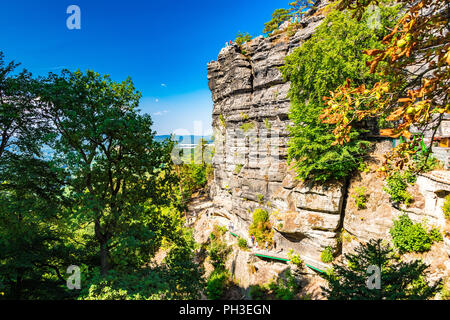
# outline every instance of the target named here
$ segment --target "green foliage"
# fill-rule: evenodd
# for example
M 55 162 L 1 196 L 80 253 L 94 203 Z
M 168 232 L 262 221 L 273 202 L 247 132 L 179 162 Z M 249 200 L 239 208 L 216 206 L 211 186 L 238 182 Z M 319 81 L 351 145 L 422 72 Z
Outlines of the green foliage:
M 182 299 L 199 299 L 201 290 L 204 288 L 205 284 L 202 278 L 203 270 L 194 260 L 195 244 L 193 237 L 192 232 L 183 229 L 178 232 L 178 238 L 176 242 L 172 242 L 168 250 L 169 251 L 161 265 L 154 267 L 142 266 L 135 268 L 127 268 L 120 271 L 110 270 L 106 275 L 102 275 L 98 266 L 82 272 L 82 289 L 78 299 L 87 300 L 141 300 Z
M 268 119 L 269 118 L 265 118 L 264 120 L 264 124 L 266 129 L 269 130 L 271 129 L 271 125 Z
M 258 203 L 262 204 L 264 199 L 264 195 L 260 194 L 255 195 L 257 196 Z
M 16 63 L 4 64 L 0 53 L 0 248 L 0 289 L 6 299 L 169 299 L 196 299 L 204 286 L 202 278 L 203 271 L 194 261 L 194 240 L 185 230 L 174 191 L 178 181 L 173 169 L 170 153 L 173 145 L 169 142 L 155 143 L 151 117 L 141 114 L 137 108 L 140 95 L 129 78 L 119 84 L 90 70 L 85 73 L 66 71 L 36 80 L 27 72 L 9 76 Z M 81 292 L 67 289 L 65 276 L 67 267 L 74 264 L 81 267 L 83 288 Z M 169 251 L 161 266 L 149 268 L 149 263 L 164 242 Z M 195 174 L 195 181 L 205 180 L 203 176 Z
M 349 261 L 348 265 L 341 265 L 337 264 L 333 265 L 333 272 L 324 276 L 328 283 L 328 288 L 322 287 L 326 295 L 329 300 L 418 300 L 431 298 L 440 290 L 441 282 L 430 284 L 426 279 L 428 265 L 419 260 L 404 262 L 398 257 L 388 245 L 384 246 L 381 239 L 377 240 L 372 240 L 365 244 L 361 244 L 355 249 L 355 253 L 351 254 L 345 254 L 345 260 Z M 368 267 L 373 266 L 378 267 L 381 273 L 381 284 L 380 289 L 371 289 L 367 286 L 368 274 Z
M 444 300 L 450 300 L 450 285 L 448 284 L 450 284 L 447 280 L 447 282 L 443 287 L 441 291 L 441 299 Z
M 237 44 L 240 46 L 241 46 L 245 43 L 249 41 L 253 38 L 248 32 L 246 33 L 245 34 L 239 31 L 236 37 L 235 42 Z
M 238 240 L 238 247 L 244 250 L 247 250 L 248 248 L 247 240 L 241 237 L 239 237 Z
M 243 123 L 240 127 L 244 132 L 245 133 L 249 131 L 254 129 L 255 128 L 255 124 L 252 122 L 245 122 L 247 123 Z
M 315 1 L 313 0 L 297 0 L 289 3 L 289 9 L 276 9 L 272 15 L 272 20 L 266 23 L 264 29 L 262 33 L 269 34 L 278 29 L 281 24 L 289 20 L 295 16 L 300 17 L 304 14 L 305 10 L 310 8 L 314 5 Z
M 293 300 L 295 296 L 299 291 L 300 287 L 297 281 L 288 269 L 284 277 L 280 277 L 276 280 L 274 279 L 268 283 L 264 285 L 256 285 L 250 286 L 249 293 L 251 300 L 266 300 L 270 299 L 287 300 Z
M 229 283 L 229 275 L 227 271 L 223 269 L 217 269 L 212 272 L 209 278 L 207 283 L 206 292 L 208 299 L 213 300 L 217 300 L 222 298 Z
M 300 257 L 298 253 L 294 253 L 294 252 L 291 248 L 288 252 L 288 258 L 292 264 L 296 265 L 297 267 L 301 269 L 304 265 L 303 266 L 303 261 Z
M 177 168 L 179 175 L 179 189 L 173 192 L 181 195 L 181 200 L 180 209 L 186 209 L 186 207 L 193 194 L 196 192 L 204 189 L 208 181 L 208 177 L 212 166 L 208 164 L 204 165 L 192 163 L 188 164 L 183 164 L 178 166 Z
M 242 169 L 244 165 L 242 164 L 237 164 L 235 167 L 234 172 L 235 174 L 239 174 Z
M 450 194 L 445 197 L 445 201 L 443 207 L 443 212 L 446 219 L 450 219 Z
M 436 242 L 442 241 L 442 236 L 439 230 L 434 228 L 428 231 L 422 223 L 413 223 L 406 213 L 399 217 L 399 219 L 394 221 L 393 227 L 391 228 L 390 233 L 393 239 L 394 246 L 402 253 L 409 252 L 422 252 L 429 251 L 433 243 Z
M 354 191 L 356 192 L 350 196 L 355 199 L 355 205 L 356 205 L 358 209 L 364 209 L 366 208 L 366 204 L 367 198 L 366 193 L 367 189 L 364 187 L 356 187 Z
M 226 121 L 225 117 L 221 114 L 220 113 L 219 120 L 223 128 L 226 128 Z
M 249 288 L 249 295 L 252 300 L 264 300 L 266 295 L 266 291 L 264 287 L 259 285 L 251 285 Z
M 256 242 L 260 245 L 264 245 L 266 241 L 270 244 L 272 243 L 273 233 L 269 220 L 269 213 L 265 210 L 257 208 L 253 213 L 252 217 L 253 221 L 249 228 L 249 235 L 254 235 Z
M 231 247 L 226 244 L 223 240 L 223 238 L 226 232 L 226 228 L 215 225 L 213 231 L 210 235 L 210 243 L 208 247 L 208 253 L 211 264 L 217 269 L 224 269 L 226 259 L 228 255 L 231 251 Z
M 249 120 L 249 116 L 246 114 L 242 112 L 240 114 L 243 121 L 245 121 Z
M 413 164 L 416 170 L 422 172 L 428 172 L 439 169 L 443 168 L 443 165 L 441 161 L 436 158 L 432 155 L 427 153 L 428 152 L 418 152 L 414 158 L 413 159 Z
M 288 20 L 292 17 L 292 15 L 288 9 L 284 9 L 280 8 L 282 9 L 276 9 L 272 15 L 272 20 L 266 23 L 265 22 L 265 27 L 262 33 L 269 34 L 278 29 L 279 26 L 284 22 Z
M 321 260 L 325 263 L 329 263 L 333 261 L 334 259 L 333 255 L 333 251 L 331 247 L 327 247 L 322 251 L 321 256 Z
M 416 180 L 416 176 L 411 173 L 412 172 L 405 170 L 407 171 L 399 172 L 400 171 L 395 172 L 390 176 L 386 178 L 386 182 L 387 186 L 382 189 L 389 194 L 394 202 L 404 203 L 404 204 L 408 205 L 413 201 L 413 197 L 407 190 L 409 184 L 413 184 Z
M 324 107 L 322 98 L 327 95 L 348 79 L 357 84 L 373 84 L 380 79 L 378 75 L 370 73 L 366 65 L 370 57 L 364 54 L 363 50 L 382 47 L 381 40 L 387 33 L 386 26 L 393 26 L 396 9 L 392 8 L 381 8 L 381 23 L 384 27 L 379 30 L 372 30 L 367 27 L 367 15 L 359 22 L 351 18 L 349 13 L 336 11 L 330 12 L 311 38 L 287 57 L 285 65 L 280 68 L 285 79 L 291 81 L 289 96 L 291 100 L 290 118 L 294 125 L 289 128 L 290 138 L 288 153 L 289 161 L 294 161 L 297 174 L 300 179 L 310 179 L 316 181 L 325 181 L 335 179 L 344 179 L 354 170 L 358 168 L 359 163 L 358 158 L 364 157 L 368 151 L 369 144 L 362 135 L 366 131 L 353 127 L 350 134 L 351 140 L 343 145 L 334 144 L 336 138 L 333 133 L 334 126 L 322 123 L 320 116 Z

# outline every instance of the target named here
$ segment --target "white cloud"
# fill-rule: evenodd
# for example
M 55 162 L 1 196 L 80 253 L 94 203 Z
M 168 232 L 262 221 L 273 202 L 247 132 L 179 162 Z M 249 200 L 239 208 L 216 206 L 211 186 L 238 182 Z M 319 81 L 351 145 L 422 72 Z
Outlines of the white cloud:
M 164 111 L 158 111 L 152 114 L 155 116 L 162 116 L 168 113 L 170 111 L 166 110 L 162 110 Z
M 163 83 L 161 83 L 162 88 L 163 87 L 167 87 L 167 84 Z
M 157 104 L 159 101 L 159 99 L 156 98 L 155 101 Z

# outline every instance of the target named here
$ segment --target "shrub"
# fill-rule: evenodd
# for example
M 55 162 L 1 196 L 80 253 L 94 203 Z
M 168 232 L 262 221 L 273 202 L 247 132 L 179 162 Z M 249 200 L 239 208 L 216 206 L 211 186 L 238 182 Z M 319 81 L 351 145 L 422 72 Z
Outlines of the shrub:
M 394 202 L 405 203 L 403 204 L 409 205 L 413 199 L 412 195 L 407 191 L 409 184 L 413 184 L 416 180 L 416 176 L 409 171 L 402 172 L 396 172 L 390 176 L 386 179 L 387 187 L 383 187 L 383 190 L 389 194 Z
M 269 130 L 271 129 L 271 125 L 268 119 L 266 117 L 264 120 L 264 124 L 266 129 Z
M 246 133 L 247 132 L 254 129 L 255 125 L 253 122 L 245 122 L 247 123 L 243 123 L 240 128 Z
M 443 207 L 443 212 L 446 219 L 450 219 L 450 194 L 445 197 L 445 201 Z
M 226 231 L 226 227 L 221 227 L 215 224 L 213 231 L 210 235 L 211 241 L 208 247 L 208 254 L 212 265 L 216 268 L 224 268 L 226 259 L 232 248 L 227 245 L 227 244 L 223 242 L 222 238 Z
M 239 174 L 243 167 L 243 164 L 237 164 L 235 167 L 234 172 L 235 174 Z
M 251 287 L 250 285 L 249 292 L 250 298 L 253 300 L 264 300 L 266 293 L 266 292 L 265 288 L 259 285 L 252 285 Z
M 269 220 L 269 214 L 266 210 L 260 209 L 255 209 L 252 216 L 253 221 L 249 228 L 249 235 L 253 234 L 258 244 L 263 244 L 267 241 L 270 245 L 272 242 L 273 232 Z
M 220 114 L 219 119 L 221 124 L 223 128 L 226 128 L 226 120 L 222 114 Z
M 398 248 L 400 253 L 411 252 L 422 252 L 429 251 L 433 242 L 438 242 L 442 240 L 442 236 L 439 230 L 434 228 L 428 232 L 422 223 L 413 223 L 407 214 L 402 214 L 399 219 L 394 221 L 394 224 L 390 231 L 393 241 L 395 247 Z
M 229 276 L 227 271 L 222 269 L 215 269 L 211 274 L 208 280 L 206 290 L 208 298 L 212 300 L 216 300 L 222 298 L 225 291 L 227 287 L 229 280 Z
M 351 195 L 355 200 L 355 205 L 356 205 L 358 209 L 365 209 L 366 207 L 367 196 L 366 195 L 366 188 L 364 187 L 356 187 L 355 189 L 355 193 Z
M 300 287 L 295 278 L 288 269 L 284 279 L 280 277 L 277 281 L 273 281 L 268 284 L 268 289 L 274 294 L 277 299 L 284 300 L 292 300 L 298 292 Z
M 243 238 L 239 237 L 238 240 L 238 247 L 245 250 L 249 248 L 248 247 L 247 240 Z
M 242 112 L 240 114 L 243 121 L 248 121 L 249 120 L 249 116 L 246 114 Z
M 303 268 L 303 262 L 299 255 L 300 254 L 295 253 L 291 248 L 288 253 L 288 257 L 291 263 L 295 265 L 300 268 Z
M 321 256 L 321 260 L 325 263 L 329 263 L 333 261 L 334 259 L 333 255 L 333 251 L 331 247 L 327 247 L 322 251 Z
M 260 194 L 257 194 L 258 203 L 262 204 L 264 199 L 264 195 Z
M 245 34 L 239 31 L 234 42 L 240 46 L 242 46 L 245 42 L 249 41 L 253 38 L 248 32 L 246 33 Z

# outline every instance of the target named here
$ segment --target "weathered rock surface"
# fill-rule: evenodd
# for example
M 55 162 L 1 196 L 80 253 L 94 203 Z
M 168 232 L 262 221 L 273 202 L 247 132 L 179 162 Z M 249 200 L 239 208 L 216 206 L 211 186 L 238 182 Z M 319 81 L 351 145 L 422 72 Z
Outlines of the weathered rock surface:
M 279 69 L 284 63 L 285 57 L 310 37 L 323 20 L 319 9 L 318 13 L 307 15 L 296 34 L 288 38 L 287 32 L 274 34 L 267 38 L 260 36 L 240 47 L 236 44 L 222 49 L 216 61 L 208 63 L 208 78 L 214 104 L 213 113 L 213 128 L 215 133 L 214 180 L 211 186 L 210 195 L 214 206 L 211 211 L 225 226 L 231 221 L 240 237 L 248 237 L 248 228 L 252 221 L 252 213 L 257 208 L 266 208 L 270 213 L 270 221 L 274 231 L 275 251 L 285 253 L 291 248 L 302 256 L 319 261 L 321 252 L 330 245 L 336 253 L 352 251 L 358 243 L 380 238 L 391 241 L 389 231 L 395 218 L 403 212 L 392 205 L 389 195 L 383 191 L 384 182 L 374 168 L 382 163 L 382 155 L 392 148 L 392 143 L 388 141 L 377 144 L 368 165 L 375 167 L 355 175 L 349 182 L 344 181 L 326 185 L 310 185 L 295 179 L 295 174 L 287 163 L 288 132 L 290 101 L 288 95 L 290 83 L 285 81 Z M 426 218 L 429 224 L 441 227 L 446 239 L 426 256 L 430 260 L 437 252 L 450 254 L 450 228 L 444 218 L 442 211 L 443 199 L 450 191 L 450 182 L 444 183 L 431 175 L 422 175 L 410 191 L 416 200 L 409 208 L 403 208 L 413 220 L 420 221 Z M 256 261 L 246 252 L 235 252 L 228 265 L 234 275 L 245 285 L 255 284 L 248 267 Z M 357 187 L 365 186 L 369 195 L 366 209 L 359 210 L 351 196 Z M 437 261 L 439 271 L 435 275 L 449 274 L 448 255 Z M 279 264 L 262 268 L 267 276 L 259 276 L 259 281 L 281 272 Z M 274 268 L 274 273 L 265 268 Z
M 344 194 L 344 185 L 338 184 L 326 187 L 307 185 L 294 179 L 295 174 L 287 167 L 288 113 L 290 106 L 288 95 L 290 83 L 283 80 L 279 67 L 283 65 L 285 57 L 312 35 L 316 27 L 322 22 L 323 15 L 310 15 L 303 22 L 303 27 L 290 37 L 285 33 L 276 34 L 266 38 L 261 36 L 246 44 L 242 49 L 236 44 L 221 50 L 217 60 L 208 64 L 208 79 L 214 103 L 213 124 L 216 139 L 213 163 L 215 171 L 215 179 L 212 191 L 212 198 L 215 205 L 232 214 L 230 218 L 245 237 L 251 221 L 253 209 L 260 207 L 267 208 L 272 214 L 271 220 L 274 226 L 284 226 L 276 229 L 274 239 L 278 249 L 293 249 L 307 255 L 318 259 L 322 250 L 327 246 L 336 246 L 336 239 L 340 224 Z

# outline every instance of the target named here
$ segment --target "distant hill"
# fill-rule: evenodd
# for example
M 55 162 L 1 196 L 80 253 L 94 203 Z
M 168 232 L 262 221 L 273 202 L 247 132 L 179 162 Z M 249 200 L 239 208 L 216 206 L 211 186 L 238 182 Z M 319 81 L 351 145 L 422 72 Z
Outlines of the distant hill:
M 175 141 L 179 142 L 181 144 L 192 144 L 197 145 L 201 138 L 203 138 L 209 142 L 207 143 L 212 143 L 213 141 L 213 137 L 211 136 L 203 136 L 189 135 L 187 136 L 174 136 L 172 140 Z M 156 141 L 161 142 L 167 139 L 169 139 L 172 137 L 169 135 L 158 135 L 154 137 Z

